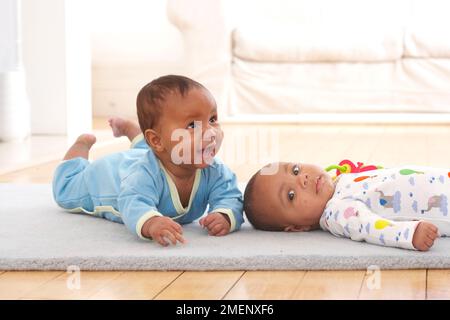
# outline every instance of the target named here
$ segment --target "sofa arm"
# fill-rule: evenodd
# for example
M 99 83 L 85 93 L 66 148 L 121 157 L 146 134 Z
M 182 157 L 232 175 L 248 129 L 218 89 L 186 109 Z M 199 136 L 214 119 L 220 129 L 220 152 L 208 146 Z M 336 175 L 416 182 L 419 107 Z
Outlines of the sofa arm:
M 185 53 L 186 68 L 188 75 L 201 83 L 210 90 L 216 99 L 218 106 L 220 115 L 225 115 L 228 113 L 227 100 L 228 86 L 231 63 L 231 27 L 226 20 L 224 8 L 224 4 L 222 0 L 168 0 L 167 5 L 167 14 L 170 22 L 178 28 L 182 36 Z

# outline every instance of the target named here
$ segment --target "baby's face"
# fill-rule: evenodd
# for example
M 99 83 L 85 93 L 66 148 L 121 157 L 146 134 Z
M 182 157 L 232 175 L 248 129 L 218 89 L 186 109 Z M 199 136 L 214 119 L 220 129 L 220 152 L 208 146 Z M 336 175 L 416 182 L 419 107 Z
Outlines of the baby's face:
M 266 214 L 274 215 L 274 221 L 278 223 L 283 227 L 285 231 L 307 231 L 317 226 L 326 204 L 333 194 L 335 187 L 330 176 L 321 167 L 310 164 L 280 162 L 274 174 L 260 175 L 255 181 L 254 191 L 258 202 L 258 208 L 262 208 Z
M 214 99 L 206 90 L 194 88 L 188 91 L 184 97 L 178 94 L 172 94 L 167 98 L 166 105 L 159 121 L 161 138 L 165 148 L 165 152 L 169 154 L 173 163 L 184 166 L 192 166 L 196 168 L 203 168 L 211 164 L 221 145 L 223 137 L 223 133 L 218 122 L 217 108 Z

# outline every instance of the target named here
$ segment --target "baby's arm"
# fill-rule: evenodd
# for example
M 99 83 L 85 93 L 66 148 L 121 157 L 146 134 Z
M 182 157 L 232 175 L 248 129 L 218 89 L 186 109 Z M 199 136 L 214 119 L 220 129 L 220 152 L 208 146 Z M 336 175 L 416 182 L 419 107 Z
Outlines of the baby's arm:
M 243 207 L 242 194 L 237 185 L 237 180 L 234 173 L 222 163 L 215 162 L 210 171 L 210 175 L 208 181 L 208 200 L 210 211 L 207 216 L 200 220 L 200 224 L 207 229 L 210 235 L 221 236 L 239 229 L 244 220 L 243 219 Z
M 338 199 L 329 201 L 320 222 L 321 227 L 329 231 L 333 234 L 337 236 L 347 237 L 357 241 L 365 241 L 373 244 L 410 249 L 422 250 L 426 248 L 422 245 L 424 239 L 423 233 L 428 234 L 427 231 L 423 231 L 422 229 L 428 230 L 427 223 L 422 221 L 394 221 L 385 219 L 374 213 L 362 202 L 357 200 L 347 199 L 343 200 Z
M 121 184 L 121 189 L 118 198 L 118 206 L 125 224 L 131 231 L 144 239 L 150 238 L 165 246 L 169 244 L 168 240 L 174 244 L 178 242 L 185 243 L 184 238 L 182 236 L 182 226 L 170 218 L 162 215 L 157 209 L 159 198 L 156 185 L 152 178 L 152 176 L 141 171 L 136 171 L 124 179 Z

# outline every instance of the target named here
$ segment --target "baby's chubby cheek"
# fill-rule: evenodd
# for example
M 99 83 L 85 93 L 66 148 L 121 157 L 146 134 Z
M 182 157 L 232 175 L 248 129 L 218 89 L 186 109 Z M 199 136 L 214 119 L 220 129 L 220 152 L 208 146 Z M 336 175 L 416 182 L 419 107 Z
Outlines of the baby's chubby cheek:
M 204 136 L 202 152 L 204 153 L 204 156 L 214 156 L 219 152 L 223 139 L 224 135 L 222 129 L 221 131 L 220 127 L 218 128 L 211 129 L 205 132 Z
M 310 204 L 308 200 L 309 199 L 302 199 L 302 200 L 298 202 L 298 204 L 295 209 L 297 212 L 297 214 L 301 215 L 301 214 L 309 209 Z
M 214 144 L 217 151 L 220 147 L 224 137 L 224 134 L 219 125 L 218 127 L 209 129 L 205 131 L 204 136 L 204 141 L 207 145 L 211 145 Z

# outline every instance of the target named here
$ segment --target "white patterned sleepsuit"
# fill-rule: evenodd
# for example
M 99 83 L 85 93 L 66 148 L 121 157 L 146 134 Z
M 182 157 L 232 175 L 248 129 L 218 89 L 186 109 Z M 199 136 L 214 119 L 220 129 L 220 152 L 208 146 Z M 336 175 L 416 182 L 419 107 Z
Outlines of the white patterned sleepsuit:
M 441 236 L 450 236 L 450 220 L 448 202 L 450 198 L 450 169 L 443 169 L 413 166 L 406 166 L 397 168 L 381 169 L 358 173 L 338 175 L 334 194 L 327 204 L 320 221 L 321 228 L 337 236 L 350 238 L 357 241 L 364 241 L 375 244 L 410 249 L 415 249 L 412 244 L 414 232 L 420 220 L 429 221 L 437 226 Z

